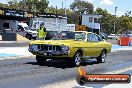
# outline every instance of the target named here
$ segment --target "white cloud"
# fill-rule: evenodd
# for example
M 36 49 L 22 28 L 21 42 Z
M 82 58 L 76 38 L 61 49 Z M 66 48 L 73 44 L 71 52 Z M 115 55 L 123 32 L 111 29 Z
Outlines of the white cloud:
M 125 14 L 124 13 L 123 11 L 122 11 L 117 11 L 117 16 L 119 17 Z
M 82 1 L 87 1 L 91 3 L 96 0 L 84 0 Z
M 113 1 L 111 0 L 103 0 L 99 3 L 102 5 L 106 5 L 109 6 L 114 5 Z
M 85 1 L 91 2 L 95 1 L 93 0 L 87 0 Z

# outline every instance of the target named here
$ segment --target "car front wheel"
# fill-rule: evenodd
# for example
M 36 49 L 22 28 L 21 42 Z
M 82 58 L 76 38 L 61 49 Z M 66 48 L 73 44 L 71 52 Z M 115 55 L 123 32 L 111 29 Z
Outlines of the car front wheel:
M 77 52 L 76 52 L 73 58 L 73 65 L 78 66 L 80 65 L 82 57 L 82 55 L 79 51 Z
M 41 56 L 37 56 L 36 54 L 36 59 L 38 64 L 41 65 L 43 65 L 46 61 L 47 59 Z
M 97 59 L 97 63 L 104 63 L 106 58 L 106 52 L 107 51 L 103 50 L 100 55 L 100 56 L 95 59 Z
M 77 51 L 74 56 L 73 59 L 67 60 L 65 61 L 67 61 L 67 65 L 74 66 L 79 66 L 82 60 L 82 54 L 78 51 Z

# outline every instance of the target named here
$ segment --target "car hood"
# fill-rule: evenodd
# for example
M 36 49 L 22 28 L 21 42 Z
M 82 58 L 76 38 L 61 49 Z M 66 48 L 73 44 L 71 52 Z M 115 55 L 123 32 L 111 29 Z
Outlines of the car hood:
M 37 31 L 27 30 L 25 31 L 32 33 L 37 33 Z
M 75 44 L 79 44 L 84 42 L 83 41 L 69 40 L 38 40 L 30 42 L 30 44 L 48 44 L 55 45 L 59 45 L 72 46 Z

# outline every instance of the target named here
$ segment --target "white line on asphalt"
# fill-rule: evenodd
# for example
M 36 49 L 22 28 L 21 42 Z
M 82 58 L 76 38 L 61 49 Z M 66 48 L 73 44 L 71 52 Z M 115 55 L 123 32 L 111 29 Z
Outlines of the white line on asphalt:
M 104 74 L 118 74 L 126 72 L 132 70 L 132 66 L 128 67 L 126 67 L 122 69 L 117 70 L 115 71 L 103 73 Z
M 29 56 L 18 56 L 6 57 L 0 57 L 0 61 L 5 60 L 12 60 L 16 59 L 29 58 L 35 58 L 35 55 L 31 55 Z
M 18 55 L 18 57 L 21 56 L 31 56 L 32 54 L 28 51 L 28 47 L 0 47 L 0 53 L 8 54 L 12 54 L 16 55 L 16 60 Z M 125 48 L 114 49 L 110 52 L 115 52 L 127 50 L 132 50 L 132 47 L 127 47 Z M 2 59 L 6 59 L 8 57 L 3 58 L 2 56 Z M 0 57 L 1 59 L 1 55 Z M 14 58 L 14 57 L 13 56 L 13 58 Z
M 110 52 L 116 52 L 121 51 L 132 50 L 132 47 L 125 47 L 127 48 L 122 48 L 114 49 Z

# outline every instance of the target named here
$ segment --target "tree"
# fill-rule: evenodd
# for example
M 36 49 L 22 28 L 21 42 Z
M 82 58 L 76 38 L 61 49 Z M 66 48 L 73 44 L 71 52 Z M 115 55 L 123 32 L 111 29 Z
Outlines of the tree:
M 20 2 L 23 2 L 23 4 L 26 4 L 27 8 L 28 11 L 38 13 L 45 13 L 49 3 L 49 1 L 45 0 L 24 0 Z
M 14 9 L 18 9 L 19 11 L 19 2 L 16 0 L 8 0 L 8 6 L 5 8 Z
M 36 3 L 34 3 L 35 6 L 37 11 L 35 12 L 41 13 L 45 13 L 48 6 L 49 2 L 48 0 L 36 0 Z
M 118 24 L 119 24 L 119 30 L 120 28 L 119 32 L 121 33 L 127 31 L 132 30 L 132 18 L 128 16 L 124 16 L 117 18 L 120 20 Z
M 101 26 L 102 24 L 101 29 L 103 31 L 107 31 L 105 32 L 109 34 L 112 33 L 121 33 L 127 31 L 132 30 L 132 18 L 128 15 L 123 16 L 119 17 L 117 17 L 113 15 L 110 14 L 110 12 L 109 14 L 107 10 L 104 10 L 100 8 L 97 8 L 95 12 L 95 14 L 100 14 L 104 17 L 101 18 Z M 116 24 L 115 27 L 115 31 L 114 28 L 114 23 Z
M 93 3 L 92 5 L 91 3 L 84 1 L 77 0 L 71 4 L 70 7 L 72 10 L 80 14 L 81 13 L 82 15 L 85 11 L 87 14 L 92 14 L 94 9 Z
M 114 23 L 116 19 L 116 17 L 107 12 L 109 11 L 105 10 L 104 10 L 100 8 L 97 8 L 95 12 L 93 13 L 97 14 L 102 15 L 101 22 L 100 21 L 101 27 L 101 31 L 108 33 L 106 34 L 114 33 L 115 32 L 114 27 Z
M 48 6 L 49 2 L 48 0 L 19 0 L 21 1 L 15 0 L 9 0 L 8 3 L 10 8 L 18 9 L 21 10 L 33 12 L 38 13 L 45 13 Z
M 58 7 L 55 8 L 52 6 L 48 7 L 47 6 L 47 11 L 45 12 L 50 13 L 52 13 L 57 14 L 59 10 L 59 9 L 56 8 Z M 61 14 L 62 14 L 62 13 L 61 12 Z
M 0 3 L 0 7 L 5 8 L 9 7 L 8 6 L 7 4 Z

